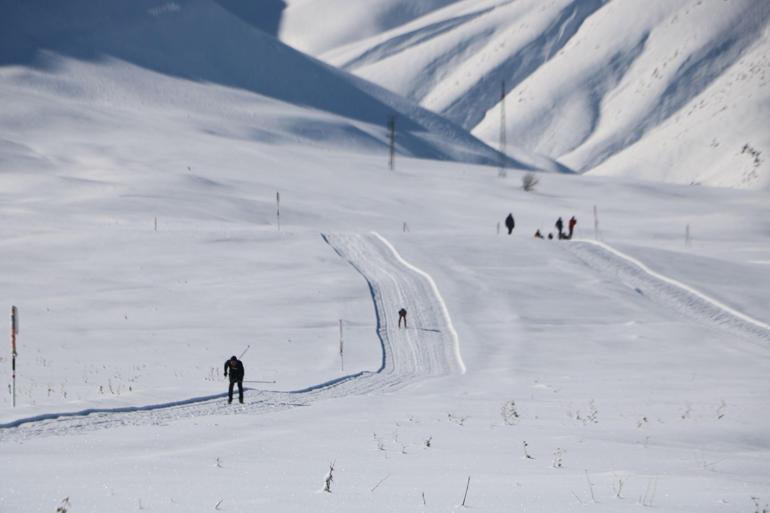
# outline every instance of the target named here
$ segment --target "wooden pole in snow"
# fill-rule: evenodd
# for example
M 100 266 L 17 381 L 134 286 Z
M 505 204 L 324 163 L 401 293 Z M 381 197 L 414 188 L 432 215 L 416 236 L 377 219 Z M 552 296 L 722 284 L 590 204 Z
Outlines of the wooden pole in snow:
M 11 306 L 11 345 L 12 367 L 12 404 L 14 408 L 16 405 L 16 358 L 17 354 L 16 345 L 16 336 L 18 332 L 18 311 L 16 306 Z
M 277 230 L 280 231 L 280 192 L 276 192 L 276 199 L 277 209 L 276 213 L 277 225 Z
M 343 321 L 341 318 L 339 321 L 339 350 L 341 365 L 341 371 L 345 372 L 344 371 L 344 356 L 343 351 L 344 347 L 343 336 Z

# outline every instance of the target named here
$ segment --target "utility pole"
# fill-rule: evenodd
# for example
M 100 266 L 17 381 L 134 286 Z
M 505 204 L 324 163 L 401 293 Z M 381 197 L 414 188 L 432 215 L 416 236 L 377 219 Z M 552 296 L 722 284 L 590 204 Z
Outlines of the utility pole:
M 395 116 L 391 115 L 388 120 L 388 127 L 389 149 L 389 169 L 394 171 L 395 163 Z
M 506 137 L 506 128 L 505 105 L 506 90 L 505 87 L 505 81 L 502 81 L 501 85 L 500 106 L 500 110 L 501 114 L 500 119 L 500 146 L 499 150 L 500 156 L 500 167 L 498 176 L 504 179 L 507 175 L 506 164 L 506 148 L 507 144 Z
M 16 336 L 18 332 L 18 311 L 16 306 L 11 306 L 11 345 L 12 367 L 12 405 L 15 409 L 16 403 L 16 358 L 17 354 L 16 347 Z

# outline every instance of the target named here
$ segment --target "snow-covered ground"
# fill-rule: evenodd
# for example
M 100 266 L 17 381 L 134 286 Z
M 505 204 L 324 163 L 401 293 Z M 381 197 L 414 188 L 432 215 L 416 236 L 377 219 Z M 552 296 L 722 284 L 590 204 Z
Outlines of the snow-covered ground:
M 542 174 L 534 192 L 523 192 L 519 169 L 500 179 L 496 168 L 472 163 L 495 160 L 494 152 L 456 126 L 376 88 L 288 50 L 266 33 L 254 35 L 213 3 L 201 0 L 140 6 L 148 17 L 173 29 L 172 17 L 186 13 L 179 31 L 201 26 L 200 15 L 255 38 L 264 56 L 278 48 L 299 67 L 247 86 L 230 81 L 232 62 L 196 78 L 168 67 L 169 56 L 127 51 L 138 37 L 131 28 L 100 57 L 84 58 L 69 47 L 26 46 L 43 52 L 26 61 L 4 59 L 0 80 L 0 305 L 19 307 L 17 407 L 12 409 L 10 387 L 0 395 L 0 513 L 104 511 L 286 511 L 452 511 L 467 508 L 477 511 L 636 511 L 644 505 L 665 512 L 761 511 L 770 501 L 770 329 L 770 198 L 767 192 L 663 184 L 621 177 Z M 279 95 L 282 82 L 309 68 L 332 89 L 356 87 L 363 95 L 331 105 L 304 90 Z M 414 123 L 390 171 L 384 129 L 376 122 L 394 106 Z M 223 361 L 245 350 L 246 404 L 226 405 Z M 573 241 L 535 240 L 534 231 L 552 232 L 556 217 L 579 220 Z M 0 382 L 11 384 L 8 352 L 0 355 Z M 508 211 L 517 219 L 512 237 L 499 228 Z M 396 310 L 407 307 L 409 328 L 398 328 Z M 446 3 L 425 1 L 413 4 L 427 14 Z M 145 29 L 146 36 L 160 45 L 162 31 Z M 321 491 L 332 463 L 331 494 Z
M 500 139 L 501 84 L 505 81 L 507 145 L 544 155 L 576 171 L 680 183 L 767 189 L 770 185 L 768 122 L 770 95 L 770 3 L 764 0 L 459 0 L 450 2 L 424 0 L 407 9 L 404 0 L 372 0 L 356 2 L 357 9 L 341 9 L 341 0 L 289 0 L 279 33 L 282 39 L 302 50 L 414 100 L 460 124 L 494 146 Z M 317 13 L 327 10 L 340 13 L 332 24 L 313 23 Z
M 520 506 L 530 511 L 635 509 L 640 499 L 663 511 L 750 510 L 752 497 L 769 498 L 767 379 L 770 364 L 767 333 L 724 325 L 718 314 L 675 303 L 655 286 L 632 281 L 619 258 L 596 265 L 582 253 L 586 243 L 531 239 L 534 228 L 548 229 L 556 215 L 577 215 L 579 237 L 593 238 L 592 207 L 598 205 L 601 239 L 660 273 L 691 286 L 728 307 L 767 324 L 769 236 L 767 194 L 547 175 L 533 194 L 520 191 L 517 172 L 500 181 L 495 169 L 403 159 L 392 173 L 384 159 L 292 147 L 288 158 L 284 148 L 222 140 L 213 155 L 206 144 L 182 145 L 185 134 L 168 134 L 162 142 L 192 166 L 170 171 L 148 151 L 145 170 L 100 172 L 101 184 L 66 169 L 38 173 L 35 178 L 3 173 L 2 284 L 5 300 L 20 307 L 18 408 L 4 395 L 3 423 L 48 413 L 158 404 L 220 394 L 211 400 L 152 410 L 33 422 L 0 430 L 3 458 L 2 511 L 49 511 L 69 496 L 73 510 L 164 511 L 221 510 L 447 511 L 461 502 L 468 476 L 472 477 L 466 505 L 488 512 Z M 403 302 L 414 325 L 406 331 L 417 362 L 437 335 L 452 355 L 452 340 L 434 302 L 400 283 L 416 272 L 337 254 L 320 234 L 364 234 L 379 231 L 410 264 L 432 275 L 458 337 L 460 366 L 432 377 L 422 368 L 363 386 L 384 363 L 380 333 L 392 344 L 403 344 L 394 311 Z M 225 405 L 221 364 L 246 347 L 247 378 L 276 384 L 251 384 L 244 409 Z M 364 371 L 356 383 L 309 395 L 268 392 L 301 390 Z M 366 276 L 380 273 L 371 283 L 395 288 L 376 311 Z M 517 218 L 514 236 L 496 235 L 496 224 L 510 209 Z M 319 492 L 329 462 L 336 462 L 331 495 Z M 275 224 L 275 191 L 281 191 L 281 231 Z M 339 358 L 339 318 L 344 324 L 344 363 Z M 683 244 L 686 224 L 692 233 L 691 247 Z M 8 382 L 8 359 L 4 356 L 3 379 Z M 560 449 L 562 468 L 552 468 Z

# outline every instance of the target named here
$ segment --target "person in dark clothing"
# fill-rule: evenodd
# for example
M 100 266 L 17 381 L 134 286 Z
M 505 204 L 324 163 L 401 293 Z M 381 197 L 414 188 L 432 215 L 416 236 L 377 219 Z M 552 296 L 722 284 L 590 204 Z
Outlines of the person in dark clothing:
M 544 238 L 542 234 L 539 229 L 537 229 L 534 235 L 534 238 L 542 239 Z
M 229 376 L 228 404 L 232 403 L 234 386 L 237 382 L 239 395 L 239 402 L 244 403 L 243 394 L 243 383 L 245 372 L 243 364 L 236 356 L 233 356 L 224 363 L 224 373 L 225 377 Z
M 405 308 L 401 308 L 398 313 L 399 314 L 398 325 L 400 329 L 401 325 L 402 320 L 403 320 L 404 328 L 407 328 L 407 320 L 406 318 L 407 312 Z
M 510 236 L 515 226 L 515 221 L 513 216 L 512 213 L 509 213 L 505 220 L 505 224 L 508 230 L 508 233 Z
M 564 238 L 563 229 L 563 221 L 561 217 L 559 217 L 556 222 L 555 226 L 558 232 L 558 236 L 559 240 Z
M 570 239 L 572 238 L 575 226 L 577 223 L 576 217 L 572 216 L 569 221 L 568 224 L 568 234 L 567 238 Z

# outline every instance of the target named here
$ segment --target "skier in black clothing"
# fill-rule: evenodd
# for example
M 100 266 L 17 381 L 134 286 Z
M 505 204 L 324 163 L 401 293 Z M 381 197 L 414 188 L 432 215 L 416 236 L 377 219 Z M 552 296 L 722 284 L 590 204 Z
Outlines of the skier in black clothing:
M 240 404 L 244 402 L 243 397 L 243 381 L 245 373 L 244 367 L 241 361 L 235 356 L 233 356 L 224 363 L 224 373 L 225 377 L 229 376 L 228 404 L 232 403 L 234 386 L 237 382 L 238 387 Z
M 400 329 L 401 325 L 402 319 L 404 324 L 404 328 L 407 328 L 407 320 L 406 318 L 407 312 L 405 308 L 401 308 L 398 313 L 399 314 L 398 325 Z
M 515 221 L 513 216 L 512 213 L 509 213 L 505 220 L 505 224 L 508 230 L 508 233 L 510 236 L 515 226 Z
M 559 240 L 564 238 L 563 227 L 563 221 L 561 217 L 559 217 L 556 222 L 555 225 L 558 231 L 558 236 Z

